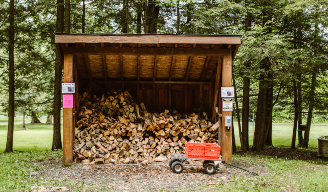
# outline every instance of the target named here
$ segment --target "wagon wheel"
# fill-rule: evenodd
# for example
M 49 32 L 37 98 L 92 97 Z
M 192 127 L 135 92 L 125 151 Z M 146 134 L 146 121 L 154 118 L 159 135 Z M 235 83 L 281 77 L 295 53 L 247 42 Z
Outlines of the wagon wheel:
M 204 169 L 206 167 L 204 166 L 208 163 L 214 163 L 214 161 L 208 160 L 204 160 L 203 165 Z
M 180 161 L 177 161 L 173 162 L 173 163 L 171 168 L 174 173 L 181 173 L 184 169 L 183 163 L 180 162 Z
M 172 164 L 177 161 L 181 161 L 178 159 L 174 158 L 170 160 L 169 162 L 169 166 L 172 170 Z
M 204 169 L 205 173 L 210 174 L 215 174 L 216 170 L 216 167 L 214 163 L 206 163 L 204 167 Z

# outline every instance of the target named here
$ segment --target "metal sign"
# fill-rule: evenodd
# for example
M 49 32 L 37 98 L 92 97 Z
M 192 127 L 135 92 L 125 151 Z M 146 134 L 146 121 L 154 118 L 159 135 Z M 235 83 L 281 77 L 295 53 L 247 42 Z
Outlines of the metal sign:
M 233 99 L 231 98 L 222 98 L 222 111 L 233 111 Z
M 62 83 L 62 93 L 75 93 L 75 83 Z
M 234 87 L 221 87 L 221 98 L 233 98 L 234 96 Z

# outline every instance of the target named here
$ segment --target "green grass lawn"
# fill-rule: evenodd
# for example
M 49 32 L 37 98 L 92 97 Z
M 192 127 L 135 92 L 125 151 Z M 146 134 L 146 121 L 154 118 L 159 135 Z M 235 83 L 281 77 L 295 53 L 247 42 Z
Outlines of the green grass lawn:
M 280 146 L 291 146 L 291 141 L 292 137 L 293 127 L 292 125 L 282 124 L 273 124 L 272 138 L 273 142 L 273 146 L 279 147 Z M 321 136 L 328 136 L 328 126 L 326 123 L 325 125 L 321 125 L 319 126 L 315 125 L 311 126 L 309 142 L 309 147 L 312 148 L 317 148 L 318 144 L 318 140 L 317 139 Z M 249 127 L 249 142 L 251 146 L 253 144 L 254 130 L 254 124 L 250 122 Z M 234 122 L 234 131 L 236 139 L 236 146 L 240 148 L 240 142 L 238 128 L 238 124 Z M 298 141 L 296 137 L 296 144 L 298 144 Z
M 15 153 L 1 153 L 5 150 L 7 131 L 7 117 L 0 117 L 0 191 L 29 191 L 31 186 L 37 183 L 40 186 L 68 186 L 73 188 L 77 191 L 83 191 L 83 189 L 75 185 L 74 182 L 66 180 L 62 181 L 54 180 L 41 182 L 30 177 L 30 171 L 39 171 L 40 167 L 35 162 L 40 160 L 49 159 L 62 156 L 62 151 L 51 151 L 53 131 L 53 125 L 41 124 L 26 124 L 27 130 L 19 130 L 22 126 L 22 117 L 15 118 L 14 145 Z M 327 162 L 317 161 L 307 161 L 282 159 L 256 154 L 245 154 L 247 155 L 234 154 L 232 159 L 249 161 L 264 164 L 268 169 L 271 174 L 254 177 L 244 177 L 236 178 L 228 183 L 223 183 L 216 185 L 195 186 L 192 190 L 205 191 L 328 191 L 328 181 Z M 274 124 L 273 129 L 273 146 L 290 146 L 292 134 L 292 126 L 283 124 Z M 309 146 L 315 148 L 317 147 L 317 138 L 323 135 L 328 135 L 328 125 L 324 126 L 311 126 Z M 238 128 L 236 123 L 235 125 L 236 145 L 240 146 L 238 134 Z M 254 130 L 252 124 L 250 124 L 250 144 L 252 144 L 253 132 Z M 41 118 L 41 122 L 45 122 L 45 118 Z M 29 117 L 25 122 L 30 122 Z M 98 186 L 94 186 L 96 190 Z
M 51 150 L 52 145 L 53 131 L 53 125 L 45 124 L 44 123 L 38 124 L 30 124 L 31 120 L 30 118 L 26 118 L 26 128 L 29 130 L 21 130 L 22 126 L 22 117 L 15 118 L 14 133 L 14 137 L 13 150 L 17 151 L 44 150 Z M 6 146 L 7 134 L 8 125 L 7 121 L 7 117 L 0 117 L 0 152 L 4 151 Z M 40 118 L 40 122 L 45 122 L 47 117 Z

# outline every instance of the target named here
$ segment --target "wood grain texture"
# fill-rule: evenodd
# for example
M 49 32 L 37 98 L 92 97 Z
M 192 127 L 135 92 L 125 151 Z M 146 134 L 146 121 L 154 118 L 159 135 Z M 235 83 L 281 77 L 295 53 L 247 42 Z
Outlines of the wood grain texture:
M 73 137 L 74 139 L 73 131 L 74 127 L 73 126 L 73 108 L 64 108 L 63 111 L 63 161 L 64 165 L 71 165 L 73 162 Z M 69 83 L 73 82 L 73 55 L 69 54 L 65 54 L 64 57 L 64 81 L 65 83 Z
M 232 128 L 228 129 L 224 126 L 225 118 L 225 116 L 232 116 L 232 112 L 230 111 L 222 111 L 222 126 L 220 126 L 221 139 L 222 159 L 227 162 L 231 163 L 232 159 L 232 147 L 231 143 L 232 133 Z M 232 54 L 223 57 L 222 72 L 222 87 L 231 87 L 232 85 Z
M 94 35 L 83 35 L 85 34 L 77 35 L 73 35 L 69 34 L 65 35 L 60 35 L 56 34 L 55 37 L 55 43 L 120 43 L 125 44 L 129 43 L 134 44 L 155 44 L 157 47 L 157 44 L 241 44 L 241 36 L 179 36 L 173 35 L 175 36 L 163 35 L 164 36 L 156 35 L 130 36 L 126 36 Z

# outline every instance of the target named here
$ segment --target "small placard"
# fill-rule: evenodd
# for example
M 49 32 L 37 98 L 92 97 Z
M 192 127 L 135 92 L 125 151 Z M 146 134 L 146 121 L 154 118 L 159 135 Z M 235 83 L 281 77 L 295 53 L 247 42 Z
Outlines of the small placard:
M 224 98 L 233 98 L 234 96 L 234 87 L 221 87 L 221 97 Z
M 233 99 L 231 98 L 222 98 L 222 111 L 233 111 Z
M 62 83 L 62 93 L 75 93 L 75 83 Z
M 63 95 L 63 108 L 73 108 L 73 102 L 74 104 L 73 99 L 73 94 L 67 94 Z

